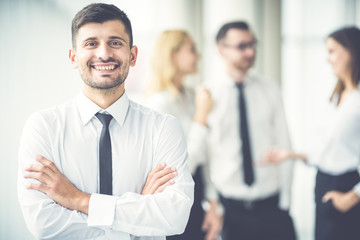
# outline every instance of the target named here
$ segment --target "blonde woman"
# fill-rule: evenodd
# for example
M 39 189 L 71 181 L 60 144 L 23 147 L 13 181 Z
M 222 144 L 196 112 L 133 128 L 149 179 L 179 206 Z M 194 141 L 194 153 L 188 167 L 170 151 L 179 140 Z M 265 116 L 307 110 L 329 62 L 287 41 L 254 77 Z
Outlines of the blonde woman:
M 195 200 L 185 232 L 181 235 L 169 237 L 168 239 L 184 239 L 188 240 L 211 239 L 216 239 L 221 229 L 222 223 L 221 217 L 217 214 L 216 209 L 217 205 L 216 201 L 210 201 L 210 210 L 205 214 L 200 204 L 204 198 L 204 189 L 211 189 L 209 181 L 205 170 L 207 169 L 207 158 L 206 139 L 208 131 L 207 124 L 207 117 L 213 106 L 213 101 L 209 93 L 206 89 L 201 89 L 196 93 L 191 89 L 187 88 L 184 83 L 186 76 L 197 72 L 197 64 L 199 57 L 194 43 L 191 37 L 186 31 L 180 30 L 170 30 L 162 33 L 158 38 L 155 45 L 153 56 L 151 60 L 151 67 L 152 73 L 150 82 L 146 92 L 148 97 L 145 103 L 150 107 L 160 112 L 170 114 L 178 118 L 184 130 L 187 140 L 189 159 L 188 164 L 195 181 Z M 207 194 L 209 199 L 211 194 Z

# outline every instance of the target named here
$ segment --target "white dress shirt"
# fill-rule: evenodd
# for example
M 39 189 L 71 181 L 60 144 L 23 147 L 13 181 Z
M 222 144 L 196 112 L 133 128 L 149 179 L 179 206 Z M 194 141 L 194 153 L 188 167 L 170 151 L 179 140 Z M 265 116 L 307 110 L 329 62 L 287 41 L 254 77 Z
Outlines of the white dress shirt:
M 292 175 L 293 165 L 292 161 L 287 161 L 279 165 L 259 166 L 254 166 L 254 170 L 255 182 L 250 186 L 246 185 L 243 179 L 242 152 L 242 144 L 240 135 L 239 108 L 238 104 L 239 94 L 234 80 L 225 74 L 222 78 L 208 84 L 210 90 L 215 102 L 215 106 L 209 117 L 208 122 L 210 130 L 209 135 L 210 175 L 215 187 L 224 197 L 239 200 L 260 200 L 271 196 L 277 193 L 280 194 L 279 208 L 288 209 L 290 202 L 290 189 L 292 181 Z M 254 75 L 249 75 L 243 80 L 247 114 L 252 157 L 254 163 L 260 161 L 268 149 L 272 147 L 278 147 L 289 148 L 290 144 L 280 91 L 276 84 L 270 81 Z
M 360 88 L 349 93 L 339 105 L 336 104 L 338 99 L 334 98 L 333 102 L 324 111 L 320 120 L 316 125 L 316 132 L 312 138 L 311 150 L 309 152 L 308 158 L 309 164 L 314 165 L 321 171 L 331 175 L 341 175 L 347 172 L 356 171 L 360 165 Z M 355 186 L 356 193 L 360 196 L 360 183 Z
M 146 101 L 146 106 L 162 113 L 170 114 L 178 119 L 184 131 L 184 133 L 187 139 L 187 145 L 189 157 L 188 165 L 192 174 L 195 174 L 197 168 L 201 165 L 203 166 L 203 179 L 205 186 L 205 195 L 208 200 L 212 199 L 213 186 L 210 180 L 209 173 L 207 143 L 208 131 L 207 127 L 194 121 L 193 119 L 195 111 L 195 93 L 192 89 L 184 88 L 182 93 L 174 97 L 169 91 L 164 91 L 158 92 L 150 96 Z
M 113 196 L 98 194 L 99 190 L 99 140 L 103 124 L 94 115 L 102 109 L 81 93 L 78 98 L 56 107 L 33 114 L 27 122 L 23 132 L 19 153 L 18 195 L 26 223 L 31 232 L 39 239 L 127 239 L 156 240 L 165 239 L 165 235 L 179 234 L 185 229 L 193 199 L 193 181 L 187 165 L 187 159 L 186 142 L 179 124 L 175 118 L 169 115 L 162 115 L 129 100 L 125 92 L 122 97 L 104 111 L 114 116 L 109 126 L 112 145 L 113 187 Z M 25 185 L 31 181 L 23 178 L 23 170 L 27 165 L 35 163 L 34 157 L 38 154 L 52 160 L 63 174 L 80 190 L 91 194 L 89 209 L 89 215 L 67 209 L 59 205 L 44 194 L 38 191 L 25 189 Z M 162 193 L 151 195 L 141 195 L 148 173 L 162 162 L 166 163 L 177 168 L 178 175 L 175 179 L 175 184 L 166 188 Z

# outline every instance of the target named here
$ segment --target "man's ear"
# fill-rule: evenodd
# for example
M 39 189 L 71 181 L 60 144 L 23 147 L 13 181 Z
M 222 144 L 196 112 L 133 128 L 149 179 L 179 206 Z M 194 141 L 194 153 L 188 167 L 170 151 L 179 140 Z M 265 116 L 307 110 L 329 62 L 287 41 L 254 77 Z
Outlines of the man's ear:
M 130 57 L 130 66 L 135 66 L 137 58 L 138 53 L 138 49 L 137 46 L 134 45 L 131 49 L 130 52 L 131 56 Z
M 76 50 L 73 48 L 72 47 L 69 51 L 69 58 L 70 62 L 72 65 L 74 69 L 77 69 L 78 68 L 78 64 L 77 59 Z
M 217 50 L 220 55 L 223 56 L 223 50 L 224 50 L 223 46 L 219 43 L 217 45 Z

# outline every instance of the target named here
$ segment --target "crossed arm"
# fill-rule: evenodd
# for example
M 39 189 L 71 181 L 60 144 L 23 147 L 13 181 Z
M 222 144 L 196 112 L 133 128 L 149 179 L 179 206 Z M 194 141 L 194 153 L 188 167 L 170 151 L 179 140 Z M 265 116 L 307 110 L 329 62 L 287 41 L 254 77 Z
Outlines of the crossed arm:
M 31 179 L 35 179 L 39 181 L 39 183 L 31 183 L 27 185 L 27 189 L 31 189 L 40 191 L 46 194 L 50 198 L 62 206 L 71 210 L 76 210 L 88 214 L 90 198 L 91 194 L 83 192 L 76 188 L 59 170 L 52 161 L 49 160 L 42 156 L 39 155 L 34 159 L 41 164 L 33 164 L 27 167 L 25 170 L 24 178 Z M 149 173 L 145 184 L 142 190 L 142 195 L 160 193 L 168 186 L 175 184 L 173 179 L 177 174 L 175 167 L 166 167 L 166 163 L 161 163 Z
M 63 140 L 65 136 L 53 137 L 60 126 L 50 127 L 48 118 L 52 119 L 52 115 L 44 117 L 44 113 L 36 113 L 30 117 L 24 128 L 19 150 L 18 193 L 20 206 L 28 229 L 37 239 L 71 239 L 75 236 L 80 239 L 115 236 L 120 239 L 127 238 L 131 235 L 140 236 L 162 236 L 182 233 L 185 228 L 193 199 L 193 182 L 186 163 L 187 158 L 185 141 L 181 133 L 181 128 L 174 118 L 168 117 L 162 122 L 155 151 L 153 161 L 159 163 L 164 162 L 177 168 L 176 184 L 169 183 L 164 189 L 157 187 L 159 175 L 141 176 L 141 182 L 135 181 L 131 187 L 117 184 L 125 189 L 120 189 L 121 196 L 112 196 L 100 194 L 96 194 L 97 180 L 87 175 L 96 173 L 96 169 L 88 169 L 80 159 L 83 155 L 92 160 L 93 152 L 86 152 L 73 156 L 65 156 L 61 149 L 56 148 L 57 141 Z M 60 159 L 68 159 L 75 161 L 79 158 L 79 162 L 75 162 L 74 166 L 83 172 L 76 173 L 70 171 L 68 176 L 60 173 L 69 171 Z M 147 174 L 153 171 L 146 165 L 146 171 L 141 171 Z M 52 161 L 47 161 L 40 157 L 34 157 L 38 154 Z M 127 177 L 125 180 L 132 183 Z M 143 181 L 143 186 L 139 185 Z
M 41 191 L 60 205 L 71 210 L 76 210 L 88 214 L 90 198 L 91 194 L 83 192 L 78 189 L 62 174 L 52 161 L 49 160 L 42 156 L 39 155 L 34 159 L 41 164 L 32 164 L 25 169 L 24 177 L 28 179 L 35 179 L 39 181 L 38 183 L 29 183 L 25 188 Z M 160 193 L 167 187 L 175 183 L 173 179 L 177 174 L 176 168 L 172 167 L 166 167 L 166 163 L 161 163 L 149 173 L 145 184 L 141 193 L 143 195 Z M 208 212 L 206 213 L 203 225 L 203 230 L 207 232 L 206 239 L 209 240 L 216 239 L 221 229 L 221 222 L 213 220 L 218 218 L 216 211 L 218 207 L 216 202 L 210 202 L 211 206 Z

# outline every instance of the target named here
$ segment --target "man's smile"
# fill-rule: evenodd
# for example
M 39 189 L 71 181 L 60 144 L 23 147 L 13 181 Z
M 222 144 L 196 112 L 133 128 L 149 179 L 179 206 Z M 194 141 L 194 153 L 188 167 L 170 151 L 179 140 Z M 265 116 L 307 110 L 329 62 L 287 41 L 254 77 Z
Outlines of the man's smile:
M 120 66 L 117 64 L 100 64 L 102 65 L 98 64 L 100 65 L 91 65 L 91 68 L 97 70 L 95 71 L 107 72 L 112 71 L 118 68 Z

